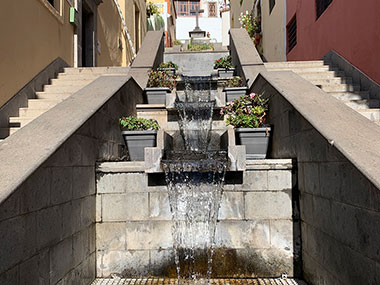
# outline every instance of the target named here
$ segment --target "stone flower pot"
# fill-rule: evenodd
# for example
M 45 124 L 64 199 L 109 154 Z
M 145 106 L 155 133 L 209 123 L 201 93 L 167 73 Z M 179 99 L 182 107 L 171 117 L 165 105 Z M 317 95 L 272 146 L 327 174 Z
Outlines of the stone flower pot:
M 236 145 L 246 145 L 246 159 L 265 159 L 267 153 L 270 135 L 271 129 L 270 127 L 264 127 L 260 128 L 236 128 L 235 131 Z
M 225 87 L 222 91 L 226 93 L 226 102 L 230 102 L 234 100 L 234 99 L 238 99 L 241 96 L 243 96 L 247 94 L 248 88 L 246 87 Z
M 166 94 L 171 92 L 171 90 L 169 88 L 165 87 L 149 87 L 144 89 L 146 96 L 147 96 L 148 104 L 166 104 Z
M 144 151 L 145 147 L 156 147 L 157 131 L 153 130 L 146 130 L 144 131 L 122 131 L 121 133 L 128 150 L 131 161 L 144 161 Z
M 217 69 L 218 73 L 218 77 L 223 78 L 233 77 L 235 72 L 235 68 L 228 68 L 230 69 L 223 68 L 219 68 Z
M 168 73 L 170 75 L 175 75 L 176 73 L 176 69 L 174 68 L 157 68 L 157 71 L 164 71 Z

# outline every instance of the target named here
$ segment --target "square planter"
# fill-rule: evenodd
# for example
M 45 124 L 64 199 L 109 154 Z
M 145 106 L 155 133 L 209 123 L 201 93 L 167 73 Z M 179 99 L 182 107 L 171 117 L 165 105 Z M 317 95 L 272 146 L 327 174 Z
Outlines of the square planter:
M 151 130 L 145 131 L 122 131 L 121 133 L 128 150 L 131 161 L 144 161 L 144 151 L 145 147 L 156 147 L 157 131 Z
M 218 73 L 218 77 L 222 78 L 226 78 L 233 77 L 235 72 L 235 68 L 225 69 L 227 68 L 219 68 L 217 69 Z
M 248 88 L 246 87 L 227 87 L 223 89 L 223 93 L 224 91 L 226 94 L 226 102 L 230 102 L 234 100 L 234 99 L 238 99 L 241 96 L 243 96 L 247 94 Z
M 148 104 L 166 104 L 166 94 L 171 92 L 171 90 L 169 88 L 165 87 L 148 87 L 150 88 L 145 88 L 144 90 L 147 97 Z
M 246 145 L 246 159 L 265 159 L 267 153 L 270 135 L 271 129 L 270 127 L 264 127 L 260 128 L 236 128 L 235 131 L 236 145 Z
M 157 68 L 157 71 L 162 71 L 166 72 L 170 75 L 175 75 L 176 73 L 176 69 L 174 68 Z

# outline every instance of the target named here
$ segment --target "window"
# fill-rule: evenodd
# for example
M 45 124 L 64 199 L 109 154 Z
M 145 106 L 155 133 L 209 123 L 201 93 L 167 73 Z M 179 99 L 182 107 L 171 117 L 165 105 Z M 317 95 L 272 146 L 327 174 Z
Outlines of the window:
M 47 0 L 47 2 L 59 12 L 60 12 L 60 0 Z
M 287 36 L 288 52 L 289 52 L 296 46 L 297 42 L 297 27 L 296 16 L 294 16 L 287 26 Z
M 276 0 L 269 0 L 269 9 L 270 11 L 269 13 L 270 15 L 274 7 L 276 2 L 274 1 Z
M 178 0 L 175 1 L 175 5 L 176 11 L 178 16 L 194 16 L 196 15 L 195 11 L 198 10 L 200 10 L 200 1 Z
M 216 2 L 209 2 L 208 5 L 208 16 L 211 17 L 217 17 L 216 4 Z
M 316 0 L 316 11 L 317 19 L 321 16 L 323 12 L 327 9 L 330 4 L 331 4 L 332 0 Z

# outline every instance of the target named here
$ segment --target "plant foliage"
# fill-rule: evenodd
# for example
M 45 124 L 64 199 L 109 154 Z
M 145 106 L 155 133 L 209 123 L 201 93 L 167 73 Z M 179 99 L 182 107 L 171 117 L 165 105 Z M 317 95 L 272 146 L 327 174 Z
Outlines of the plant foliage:
M 182 45 L 181 41 L 177 40 L 174 40 L 173 43 L 173 45 Z
M 167 87 L 171 89 L 172 91 L 176 84 L 176 78 L 178 78 L 174 75 L 171 75 L 164 71 L 157 71 L 151 70 L 149 75 L 147 87 Z
M 126 129 L 132 131 L 153 130 L 159 130 L 160 127 L 157 121 L 152 119 L 138 118 L 131 116 L 127 117 L 123 117 L 119 119 L 119 121 L 121 129 Z
M 227 88 L 238 87 L 243 87 L 243 79 L 241 77 L 237 76 L 236 76 L 232 78 L 227 81 L 223 84 L 223 87 Z
M 158 7 L 153 3 L 150 2 L 146 3 L 146 12 L 148 17 L 150 17 L 152 15 L 160 15 L 160 13 Z
M 218 59 L 214 62 L 214 69 L 222 68 L 229 69 L 234 67 L 232 63 L 232 58 L 229 54 L 228 56 L 222 57 Z
M 227 103 L 227 106 L 221 109 L 220 113 L 227 116 L 226 123 L 235 127 L 236 128 L 254 128 L 263 127 L 265 123 L 268 107 L 268 103 L 269 99 L 265 99 L 259 94 L 251 93 L 251 94 L 239 97 L 239 99 L 236 99 L 231 102 Z
M 166 63 L 161 63 L 159 66 L 159 68 L 176 68 L 174 69 L 178 70 L 178 65 L 172 62 L 173 61 L 169 61 Z
M 187 51 L 195 51 L 210 50 L 214 50 L 214 47 L 212 43 L 208 43 L 196 44 L 190 43 L 189 42 Z

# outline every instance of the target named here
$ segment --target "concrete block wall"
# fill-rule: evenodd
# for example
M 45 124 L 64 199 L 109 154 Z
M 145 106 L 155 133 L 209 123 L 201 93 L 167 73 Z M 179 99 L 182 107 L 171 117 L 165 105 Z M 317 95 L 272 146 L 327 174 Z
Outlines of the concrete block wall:
M 279 160 L 275 161 L 265 160 L 246 165 L 248 169 L 242 175 L 242 183 L 225 185 L 223 193 L 216 233 L 216 246 L 213 267 L 213 274 L 220 277 L 231 276 L 280 276 L 283 272 L 292 277 L 297 262 L 299 247 L 294 242 L 299 234 L 297 220 L 293 219 L 293 206 L 292 191 L 293 187 L 292 162 L 288 160 Z M 171 228 L 172 224 L 167 186 L 149 186 L 148 180 L 150 180 L 141 167 L 134 167 L 132 162 L 124 172 L 118 163 L 104 163 L 99 167 L 97 175 L 97 193 L 96 197 L 97 209 L 96 237 L 97 257 L 97 277 L 107 277 L 114 273 L 124 276 L 176 276 Z
M 135 102 L 142 102 L 142 92 L 134 81 L 130 80 L 75 132 L 40 166 L 0 205 L 0 284 L 88 284 L 95 279 L 96 246 L 95 241 L 96 236 L 95 229 L 96 204 L 95 185 L 95 161 L 114 159 L 120 157 L 120 147 L 122 143 L 117 119 L 122 115 L 133 114 L 135 110 Z M 17 132 L 25 132 L 32 128 L 36 135 L 45 135 L 46 140 L 51 139 L 47 132 L 43 133 L 33 122 Z M 80 90 L 82 98 L 89 92 L 91 96 L 101 96 L 101 88 L 95 87 L 96 91 L 90 87 Z M 82 116 L 93 111 L 88 100 L 84 100 Z M 59 105 L 48 112 L 47 116 L 55 117 L 55 111 L 61 109 Z M 78 104 L 76 100 L 69 98 L 66 104 Z M 74 113 L 65 112 L 68 117 Z M 79 118 L 76 124 L 81 124 Z M 31 144 L 25 143 L 26 148 Z M 29 159 L 26 155 L 24 162 Z M 66 106 L 70 110 L 74 107 Z
M 263 92 L 270 97 L 269 116 L 268 122 L 274 127 L 271 156 L 277 158 L 292 157 L 297 159 L 298 177 L 300 196 L 300 207 L 302 247 L 303 273 L 305 280 L 311 284 L 380 284 L 380 189 L 372 183 L 370 179 L 361 172 L 358 167 L 336 148 L 333 140 L 328 140 L 291 104 L 278 91 L 287 89 L 272 86 L 265 78 L 260 76 L 254 84 L 254 92 Z M 378 153 L 372 151 L 370 144 L 362 144 L 363 151 L 368 150 L 375 162 Z M 356 128 L 355 121 L 366 123 L 349 110 L 352 119 L 350 127 Z M 373 129 L 372 140 L 376 141 L 379 136 L 376 130 L 377 126 L 368 120 Z M 307 94 L 310 102 L 314 101 L 312 89 L 309 93 L 295 93 L 300 98 Z M 334 140 L 343 139 L 348 130 L 341 128 L 341 137 L 334 135 Z M 325 102 L 324 108 L 325 112 L 330 114 L 335 112 L 329 110 L 330 102 Z M 366 126 L 362 123 L 362 128 L 357 128 L 357 132 L 364 131 Z M 286 74 L 282 78 L 286 83 Z M 354 144 L 355 137 L 349 143 Z M 343 109 L 339 116 L 344 116 Z

